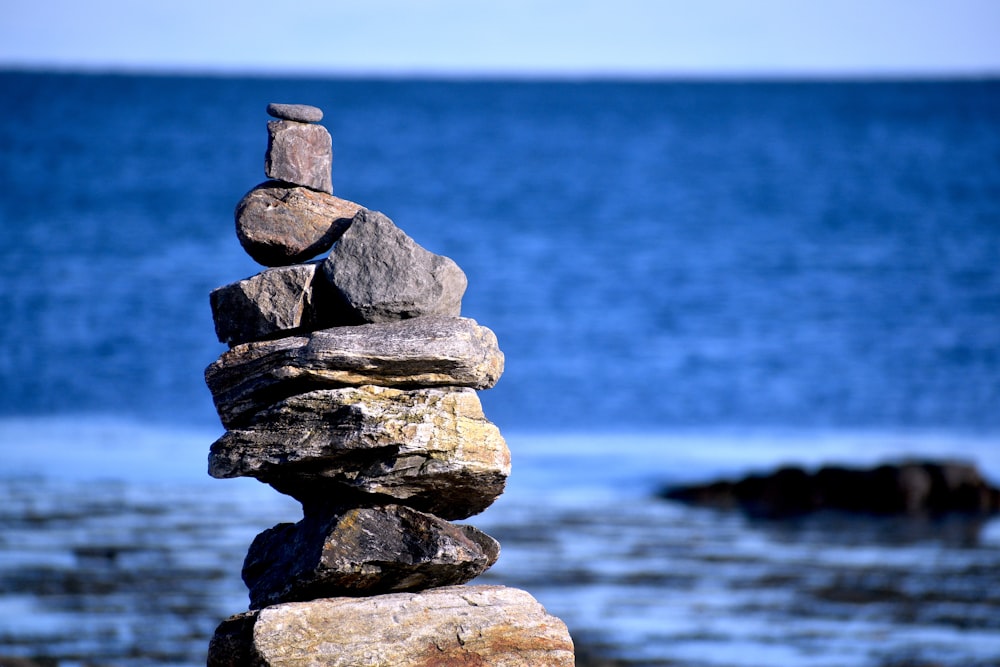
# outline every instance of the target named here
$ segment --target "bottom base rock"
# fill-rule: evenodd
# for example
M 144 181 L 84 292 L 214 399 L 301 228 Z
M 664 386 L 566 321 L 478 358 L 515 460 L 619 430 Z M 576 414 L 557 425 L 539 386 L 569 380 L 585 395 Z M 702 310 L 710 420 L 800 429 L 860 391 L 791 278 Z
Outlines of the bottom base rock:
M 329 598 L 282 604 L 233 616 L 219 625 L 209 647 L 208 667 L 448 667 L 573 667 L 574 645 L 562 620 L 550 615 L 529 593 L 501 586 L 446 586 L 417 593 L 399 593 L 360 598 Z

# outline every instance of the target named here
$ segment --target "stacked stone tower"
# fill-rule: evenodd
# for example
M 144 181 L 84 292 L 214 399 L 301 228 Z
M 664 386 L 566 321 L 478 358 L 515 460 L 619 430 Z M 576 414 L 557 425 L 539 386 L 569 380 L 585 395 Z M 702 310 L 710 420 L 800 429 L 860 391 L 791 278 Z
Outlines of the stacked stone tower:
M 226 433 L 210 447 L 209 473 L 216 478 L 251 476 L 302 502 L 303 520 L 266 529 L 251 544 L 241 573 L 249 589 L 251 610 L 223 621 L 210 644 L 209 665 L 355 666 L 456 665 L 573 665 L 573 646 L 563 623 L 550 615 L 527 593 L 501 586 L 462 586 L 491 566 L 500 554 L 497 541 L 472 526 L 452 523 L 483 511 L 502 493 L 510 467 L 509 451 L 497 428 L 484 417 L 476 391 L 494 386 L 504 366 L 494 333 L 459 314 L 467 277 L 451 259 L 424 250 L 384 215 L 332 195 L 332 142 L 319 109 L 311 106 L 270 104 L 265 172 L 268 181 L 252 189 L 236 207 L 237 238 L 249 255 L 269 269 L 211 292 L 217 336 L 231 348 L 206 369 L 206 378 Z

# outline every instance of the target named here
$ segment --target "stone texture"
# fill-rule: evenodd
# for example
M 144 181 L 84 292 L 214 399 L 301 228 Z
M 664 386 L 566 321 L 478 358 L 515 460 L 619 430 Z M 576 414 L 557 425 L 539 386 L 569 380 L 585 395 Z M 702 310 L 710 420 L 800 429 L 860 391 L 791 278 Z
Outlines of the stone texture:
M 499 586 L 456 586 L 415 593 L 400 593 L 364 598 L 338 598 L 283 604 L 230 617 L 219 626 L 210 644 L 208 663 L 209 667 L 422 667 L 570 667 L 574 666 L 573 642 L 563 622 L 550 614 L 525 591 Z
M 331 171 L 332 163 L 332 139 L 326 128 L 320 125 L 284 120 L 268 121 L 268 143 L 265 159 L 265 173 L 268 178 L 298 185 L 331 194 L 333 192 Z
M 799 467 L 786 467 L 766 475 L 751 475 L 736 481 L 723 480 L 705 484 L 668 488 L 661 493 L 665 498 L 722 508 L 738 508 L 754 516 L 780 518 L 827 510 L 888 515 L 939 515 L 951 513 L 984 515 L 1000 513 L 1000 489 L 990 486 L 973 465 L 952 461 L 908 461 L 869 468 L 823 467 L 813 474 Z
M 362 210 L 355 217 L 349 229 L 344 232 L 323 264 L 323 269 L 330 283 L 364 322 L 383 322 L 429 315 L 460 316 L 461 301 L 467 286 L 465 273 L 449 258 L 429 252 L 404 233 L 387 217 L 375 211 Z
M 321 121 L 323 117 L 323 111 L 319 108 L 314 106 L 299 104 L 270 103 L 267 107 L 267 113 L 273 117 L 284 120 L 294 121 L 306 123 L 315 123 Z
M 353 315 L 334 292 L 315 262 L 268 269 L 251 277 L 215 289 L 209 295 L 218 340 L 231 346 L 241 343 L 302 333 L 330 327 L 357 323 Z
M 503 356 L 493 332 L 468 318 L 423 317 L 404 321 L 325 329 L 306 336 L 295 336 L 238 345 L 223 354 L 206 369 L 205 376 L 221 420 L 227 429 L 239 428 L 249 422 L 253 414 L 287 397 L 317 389 L 371 384 L 394 387 L 468 386 L 477 389 L 486 389 L 494 385 L 503 371 Z
M 270 180 L 253 188 L 237 205 L 235 213 L 237 235 L 243 248 L 255 261 L 266 266 L 282 266 L 304 262 L 330 249 L 334 243 L 349 226 L 353 217 L 362 207 L 358 204 L 306 188 Z
M 415 591 L 433 587 L 462 584 L 481 574 L 497 560 L 500 548 L 495 540 L 472 526 L 452 524 L 440 518 L 399 505 L 345 509 L 324 517 L 307 517 L 295 524 L 280 524 L 258 535 L 252 544 L 245 559 L 242 576 L 250 592 L 251 608 L 259 608 L 283 602 L 303 601 L 323 597 L 372 595 L 391 592 Z
M 510 452 L 498 429 L 485 418 L 476 391 L 466 388 L 402 390 L 368 385 L 315 391 L 290 397 L 256 414 L 249 427 L 229 431 L 211 446 L 208 473 L 217 478 L 253 476 L 300 500 L 306 509 L 329 502 L 331 498 L 361 494 L 381 496 L 450 519 L 462 519 L 485 510 L 503 491 L 510 468 Z

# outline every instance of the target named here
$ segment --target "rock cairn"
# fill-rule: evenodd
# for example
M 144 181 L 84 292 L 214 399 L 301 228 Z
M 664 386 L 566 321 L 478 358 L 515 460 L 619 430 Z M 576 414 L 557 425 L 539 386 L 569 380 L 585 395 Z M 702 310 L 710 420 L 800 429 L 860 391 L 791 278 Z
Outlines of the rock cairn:
M 573 664 L 573 645 L 564 625 L 524 591 L 498 586 L 463 586 L 497 561 L 499 544 L 473 526 L 451 523 L 483 511 L 503 492 L 510 465 L 509 451 L 497 428 L 485 418 L 476 391 L 494 386 L 503 369 L 503 356 L 492 331 L 459 314 L 467 278 L 454 261 L 422 248 L 382 214 L 332 195 L 332 143 L 318 107 L 270 104 L 264 182 L 245 195 L 236 208 L 236 230 L 241 246 L 267 270 L 213 291 L 210 299 L 218 339 L 231 347 L 206 369 L 206 379 L 226 433 L 210 447 L 209 472 L 214 478 L 253 477 L 302 502 L 303 518 L 296 524 L 281 524 L 259 534 L 250 547 L 241 573 L 249 590 L 250 610 L 227 619 L 218 628 L 209 648 L 209 665 L 355 665 L 362 666 L 449 665 L 560 666 Z

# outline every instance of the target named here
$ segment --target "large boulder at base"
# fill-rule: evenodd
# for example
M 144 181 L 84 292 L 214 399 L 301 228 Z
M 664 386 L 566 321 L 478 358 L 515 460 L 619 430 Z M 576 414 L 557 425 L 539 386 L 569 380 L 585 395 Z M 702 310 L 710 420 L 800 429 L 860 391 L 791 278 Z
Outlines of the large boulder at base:
M 253 476 L 302 501 L 307 516 L 313 507 L 349 495 L 363 494 L 384 497 L 448 519 L 462 519 L 485 510 L 503 491 L 510 468 L 510 451 L 496 426 L 486 420 L 476 391 L 468 388 L 432 388 L 405 390 L 368 385 L 314 391 L 290 397 L 257 413 L 247 427 L 229 431 L 212 445 L 209 457 L 209 474 L 218 478 Z
M 330 249 L 334 243 L 350 225 L 353 218 L 362 207 L 358 204 L 307 188 L 270 180 L 255 187 L 239 202 L 235 210 L 236 230 L 239 242 L 250 257 L 264 266 L 282 266 L 305 262 Z
M 813 473 L 797 467 L 786 467 L 766 475 L 751 475 L 736 481 L 722 480 L 706 484 L 672 487 L 664 490 L 661 495 L 668 499 L 721 508 L 739 508 L 754 516 L 771 517 L 795 516 L 824 510 L 883 515 L 938 515 L 952 513 L 982 515 L 1000 512 L 1000 490 L 988 484 L 972 464 L 953 461 L 907 461 L 868 468 L 826 466 Z
M 267 122 L 268 134 L 268 144 L 265 156 L 265 173 L 268 178 L 306 187 L 331 194 L 333 192 L 331 171 L 332 163 L 332 138 L 324 126 L 287 120 L 276 120 Z
M 271 268 L 245 279 L 214 289 L 210 295 L 210 302 L 218 340 L 231 346 L 246 342 L 310 332 L 319 329 L 359 323 L 330 287 L 316 262 Z
M 504 358 L 492 331 L 467 318 L 424 317 L 404 321 L 331 328 L 314 332 L 308 336 L 295 336 L 238 345 L 224 353 L 206 369 L 205 378 L 224 426 L 229 429 L 238 428 L 249 422 L 253 414 L 289 396 L 318 389 L 371 384 L 394 387 L 468 386 L 477 389 L 487 389 L 494 385 L 502 373 Z
M 495 540 L 472 526 L 453 524 L 435 516 L 397 505 L 362 507 L 333 512 L 325 517 L 307 517 L 295 524 L 280 524 L 258 535 L 252 544 L 245 559 L 242 575 L 250 593 L 251 608 L 259 608 L 282 602 L 309 600 L 322 597 L 371 595 L 390 592 L 415 591 L 433 587 L 462 584 L 481 574 L 497 560 L 500 548 Z
M 362 598 L 337 598 L 282 604 L 234 616 L 221 623 L 209 645 L 208 667 L 426 667 L 574 667 L 574 645 L 563 621 L 549 614 L 528 592 L 500 586 L 455 586 L 414 593 L 401 593 Z
M 427 251 L 403 232 L 387 217 L 375 211 L 361 210 L 333 248 L 322 267 L 329 281 L 364 322 L 383 322 L 430 315 L 460 316 L 461 301 L 467 286 L 466 276 L 452 259 Z

